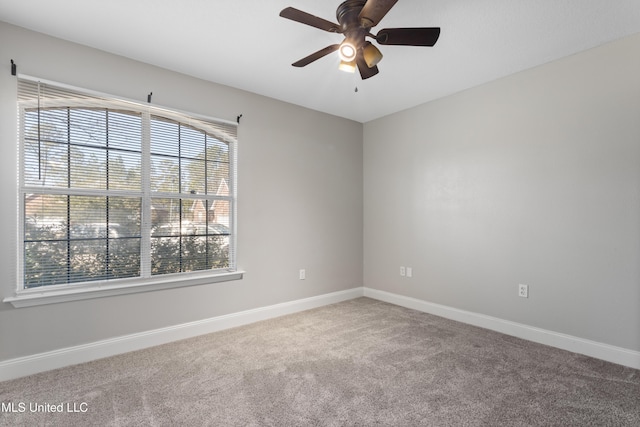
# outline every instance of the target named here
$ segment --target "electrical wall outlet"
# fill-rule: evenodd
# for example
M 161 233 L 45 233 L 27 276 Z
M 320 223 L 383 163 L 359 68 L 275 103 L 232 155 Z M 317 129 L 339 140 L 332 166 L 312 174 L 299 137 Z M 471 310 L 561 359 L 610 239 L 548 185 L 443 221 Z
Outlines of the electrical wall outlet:
M 400 269 L 400 276 L 406 276 L 406 268 L 403 266 L 401 266 Z
M 518 295 L 519 297 L 528 298 L 528 285 L 523 284 L 519 284 L 518 287 Z
M 305 280 L 306 278 L 306 270 L 304 269 L 300 269 L 299 272 L 299 279 L 301 280 Z

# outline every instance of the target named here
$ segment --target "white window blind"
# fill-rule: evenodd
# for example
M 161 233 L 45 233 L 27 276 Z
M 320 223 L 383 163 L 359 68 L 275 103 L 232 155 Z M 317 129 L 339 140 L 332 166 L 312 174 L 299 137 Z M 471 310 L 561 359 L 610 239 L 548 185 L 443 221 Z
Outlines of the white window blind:
M 23 273 L 20 289 L 82 285 L 115 280 L 119 283 L 163 275 L 209 271 L 213 273 L 235 271 L 235 169 L 237 136 L 235 123 L 213 120 L 128 101 L 120 100 L 30 78 L 19 78 L 18 83 L 20 170 L 21 266 Z

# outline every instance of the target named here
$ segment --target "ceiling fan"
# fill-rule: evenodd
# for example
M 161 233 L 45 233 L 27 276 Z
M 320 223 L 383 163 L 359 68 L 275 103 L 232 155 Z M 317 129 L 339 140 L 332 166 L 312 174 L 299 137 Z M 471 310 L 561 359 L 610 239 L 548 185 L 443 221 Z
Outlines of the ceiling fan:
M 321 18 L 291 7 L 287 7 L 280 12 L 279 16 L 326 31 L 343 34 L 345 38 L 342 43 L 328 46 L 293 63 L 293 67 L 303 67 L 337 50 L 341 58 L 340 69 L 352 72 L 358 69 L 362 79 L 370 78 L 379 72 L 377 65 L 382 58 L 382 52 L 366 38 L 371 38 L 381 45 L 428 46 L 434 46 L 440 36 L 440 28 L 386 28 L 379 31 L 375 35 L 370 32 L 399 0 L 346 0 L 337 7 L 336 15 L 339 25 Z

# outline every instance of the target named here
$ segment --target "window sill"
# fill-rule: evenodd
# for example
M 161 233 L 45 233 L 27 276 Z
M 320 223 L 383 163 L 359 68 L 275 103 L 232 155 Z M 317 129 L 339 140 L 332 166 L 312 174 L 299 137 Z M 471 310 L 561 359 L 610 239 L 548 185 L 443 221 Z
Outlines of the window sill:
M 232 272 L 200 274 L 196 273 L 185 276 L 178 276 L 146 279 L 142 280 L 138 279 L 134 281 L 120 281 L 98 282 L 87 285 L 56 287 L 55 289 L 35 288 L 16 292 L 15 296 L 5 298 L 3 302 L 10 303 L 17 308 L 27 307 L 73 301 L 128 294 L 208 284 L 242 279 L 245 271 L 234 271 Z

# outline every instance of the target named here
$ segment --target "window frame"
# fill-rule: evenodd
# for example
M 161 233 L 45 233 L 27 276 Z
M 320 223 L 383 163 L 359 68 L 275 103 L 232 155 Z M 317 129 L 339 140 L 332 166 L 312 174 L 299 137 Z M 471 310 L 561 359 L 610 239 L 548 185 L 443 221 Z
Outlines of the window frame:
M 141 264 L 140 276 L 49 285 L 29 288 L 25 288 L 25 194 L 32 193 L 33 187 L 25 186 L 25 131 L 25 111 L 28 107 L 25 102 L 17 102 L 18 134 L 18 161 L 17 204 L 18 226 L 16 231 L 17 245 L 17 281 L 15 294 L 3 299 L 16 307 L 22 307 L 166 289 L 214 283 L 242 279 L 244 272 L 237 269 L 236 251 L 237 237 L 237 137 L 233 136 L 225 140 L 229 147 L 229 195 L 226 199 L 229 203 L 229 248 L 229 266 L 225 268 L 144 276 L 145 272 Z M 237 123 L 138 102 L 42 79 L 21 75 L 18 79 L 41 83 L 91 97 L 101 98 L 100 104 L 92 107 L 123 110 L 140 114 L 142 122 L 141 175 L 142 184 L 140 190 L 116 190 L 117 195 L 141 197 L 141 230 L 140 259 L 149 258 L 146 252 L 150 251 L 151 235 L 151 200 L 168 194 L 171 198 L 182 199 L 193 199 L 199 196 L 186 193 L 165 193 L 151 191 L 150 165 L 152 156 L 150 146 L 150 132 L 151 120 L 154 116 L 173 121 L 183 125 L 194 127 L 205 134 L 211 134 L 206 130 L 188 121 L 190 119 L 199 124 L 207 122 L 236 127 Z M 114 190 L 88 189 L 67 189 L 65 193 L 96 196 L 114 195 Z M 61 106 L 80 109 L 90 107 L 86 101 L 75 101 L 65 100 Z M 40 194 L 52 194 L 49 190 Z

